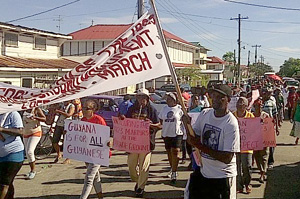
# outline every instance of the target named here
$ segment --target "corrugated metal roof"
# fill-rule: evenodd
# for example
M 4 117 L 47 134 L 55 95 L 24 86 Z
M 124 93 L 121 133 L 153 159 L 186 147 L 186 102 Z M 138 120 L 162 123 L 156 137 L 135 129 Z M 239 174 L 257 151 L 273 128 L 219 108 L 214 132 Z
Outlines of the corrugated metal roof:
M 77 31 L 69 34 L 73 37 L 73 40 L 111 40 L 115 39 L 127 30 L 133 24 L 101 24 L 97 25 L 91 26 L 90 27 L 83 29 Z M 177 36 L 165 30 L 163 30 L 166 39 L 170 39 L 178 41 L 189 45 L 194 45 Z
M 212 60 L 207 62 L 209 63 L 217 63 L 224 64 L 225 62 L 225 61 L 217 57 L 213 56 L 211 57 L 207 57 L 207 58 Z
M 72 69 L 80 63 L 77 62 L 62 58 L 58 59 L 40 59 L 22 58 L 6 56 L 0 56 L 0 67 L 6 67 L 25 68 L 43 68 L 43 69 L 47 68 L 47 69 L 51 68 Z

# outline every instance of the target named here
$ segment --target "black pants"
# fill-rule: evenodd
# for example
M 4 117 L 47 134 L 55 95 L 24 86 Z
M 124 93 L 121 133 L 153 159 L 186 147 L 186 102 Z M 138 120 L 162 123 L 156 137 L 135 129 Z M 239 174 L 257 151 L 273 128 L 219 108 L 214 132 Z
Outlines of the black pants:
M 198 169 L 192 173 L 190 177 L 189 192 L 189 199 L 200 199 L 198 198 L 205 199 L 230 199 L 230 189 L 232 185 L 232 178 L 211 179 L 205 178 Z
M 182 160 L 185 160 L 186 158 L 186 152 L 189 156 L 191 155 L 193 151 L 192 150 L 192 146 L 185 140 L 183 140 L 182 143 Z
M 9 188 L 7 194 L 6 199 L 13 199 L 14 197 L 14 189 L 13 182 L 15 177 L 21 168 L 23 163 L 23 161 L 21 162 L 0 162 L 0 189 L 1 193 L 3 190 L 3 186 L 9 186 Z
M 270 147 L 269 150 L 268 165 L 269 167 L 269 165 L 273 165 L 274 163 L 274 155 L 275 147 Z

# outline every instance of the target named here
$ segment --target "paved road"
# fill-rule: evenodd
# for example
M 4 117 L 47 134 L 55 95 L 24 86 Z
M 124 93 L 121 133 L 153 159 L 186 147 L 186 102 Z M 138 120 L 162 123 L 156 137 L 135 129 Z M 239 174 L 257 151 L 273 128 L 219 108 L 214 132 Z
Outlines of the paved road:
M 50 158 L 37 162 L 37 171 L 39 172 L 34 180 L 24 180 L 24 174 L 28 172 L 29 168 L 28 164 L 24 165 L 19 173 L 15 182 L 16 194 L 16 198 L 21 199 L 46 199 L 50 198 L 61 199 L 78 199 L 82 189 L 85 170 L 84 163 L 73 161 L 70 165 L 56 164 L 51 163 L 54 159 L 54 155 Z M 278 138 L 278 146 L 275 152 L 275 166 L 273 170 L 268 172 L 268 179 L 265 184 L 261 184 L 257 181 L 258 177 L 258 172 L 255 167 L 254 171 L 252 184 L 254 188 L 252 194 L 239 194 L 237 198 L 244 199 L 252 198 L 283 199 L 296 199 L 300 198 L 300 182 L 299 178 L 300 174 L 300 147 L 293 145 L 295 139 L 288 135 L 292 125 L 288 122 L 285 122 L 281 130 L 281 134 Z M 146 191 L 145 198 L 172 198 L 176 199 L 183 198 L 183 191 L 190 172 L 186 169 L 187 163 L 179 166 L 179 178 L 175 185 L 170 184 L 169 180 L 166 176 L 169 168 L 162 141 L 158 134 L 156 149 L 153 154 L 152 163 L 150 169 L 150 175 Z M 130 181 L 127 165 L 127 157 L 126 153 L 114 151 L 110 162 L 111 166 L 108 168 L 101 168 L 101 175 L 104 194 L 105 198 L 118 198 L 123 199 L 134 198 L 133 188 L 135 184 Z M 90 198 L 97 198 L 93 190 Z

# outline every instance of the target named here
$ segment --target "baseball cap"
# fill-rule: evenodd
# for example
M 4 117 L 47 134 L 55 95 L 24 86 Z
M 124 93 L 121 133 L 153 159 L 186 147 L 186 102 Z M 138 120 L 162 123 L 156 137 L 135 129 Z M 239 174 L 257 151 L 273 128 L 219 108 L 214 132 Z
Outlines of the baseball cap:
M 135 95 L 139 96 L 144 95 L 149 97 L 149 91 L 148 90 L 144 88 L 141 88 L 137 90 L 137 94 Z
M 215 91 L 220 93 L 228 97 L 231 97 L 232 93 L 231 87 L 227 86 L 229 85 L 223 84 L 218 84 L 214 85 L 211 89 L 209 89 L 211 93 L 211 91 Z
M 171 92 L 169 92 L 165 94 L 170 97 L 175 101 L 177 101 L 177 98 L 175 94 Z

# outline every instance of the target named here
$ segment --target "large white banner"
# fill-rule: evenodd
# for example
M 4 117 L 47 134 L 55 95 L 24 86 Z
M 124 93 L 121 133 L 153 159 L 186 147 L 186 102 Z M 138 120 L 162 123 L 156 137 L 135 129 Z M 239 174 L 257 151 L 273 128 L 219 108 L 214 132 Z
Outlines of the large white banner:
M 64 147 L 63 151 L 64 153 L 64 157 L 80 161 L 97 164 L 105 166 L 109 166 L 109 148 L 107 145 L 110 139 L 110 128 L 107 126 L 76 120 L 65 120 L 65 125 L 64 127 L 67 132 L 64 139 Z
M 124 33 L 106 47 L 66 74 L 56 82 L 52 89 L 30 89 L 12 86 L 4 83 L 0 84 L 0 113 L 15 110 L 22 110 L 32 108 L 44 104 L 51 104 L 95 94 L 113 90 L 156 78 L 170 74 L 170 72 L 162 45 L 162 38 L 159 36 L 157 22 L 156 23 L 153 8 L 146 13 Z

